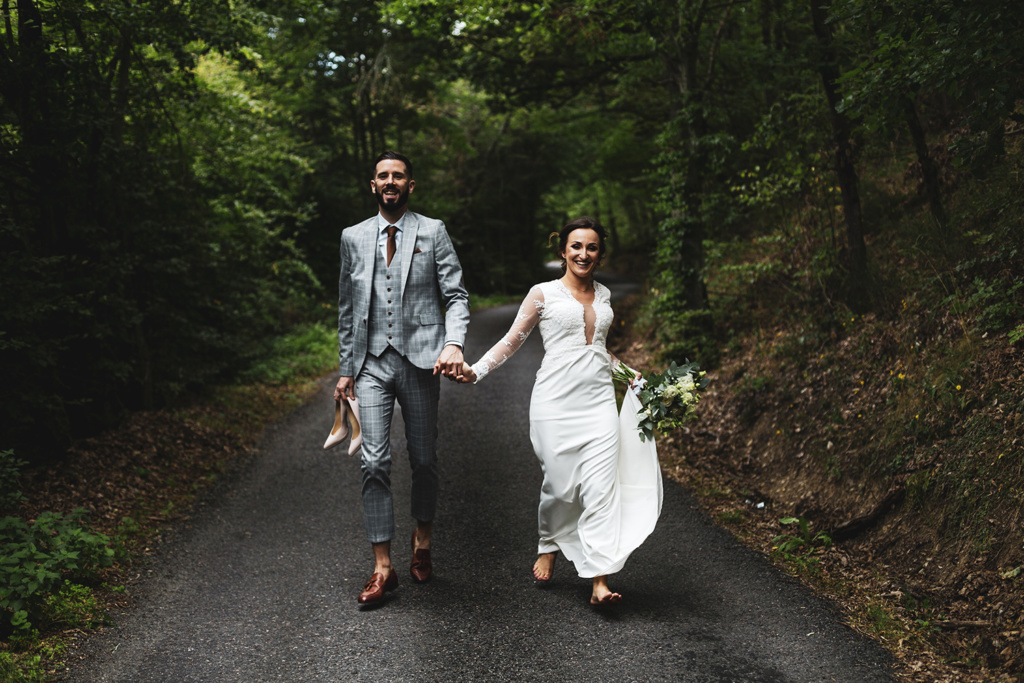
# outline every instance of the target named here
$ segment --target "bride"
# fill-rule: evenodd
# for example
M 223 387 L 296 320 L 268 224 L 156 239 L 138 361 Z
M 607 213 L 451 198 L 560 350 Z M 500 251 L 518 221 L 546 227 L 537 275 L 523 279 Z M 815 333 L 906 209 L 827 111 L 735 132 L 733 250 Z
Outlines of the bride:
M 604 227 L 586 216 L 570 222 L 560 231 L 558 251 L 564 273 L 561 278 L 532 287 L 508 333 L 474 365 L 464 364 L 462 382 L 477 382 L 504 363 L 521 345 L 538 324 L 546 352 L 534 384 L 530 409 L 530 437 L 544 474 L 538 513 L 538 557 L 533 568 L 534 578 L 543 583 L 552 578 L 557 550 L 573 563 L 580 577 L 592 579 L 591 605 L 616 605 L 623 597 L 609 588 L 607 576 L 620 570 L 631 552 L 653 531 L 662 503 L 661 474 L 653 441 L 640 442 L 636 427 L 639 402 L 628 390 L 618 417 L 611 373 L 619 361 L 606 350 L 606 338 L 613 316 L 608 289 L 592 277 L 606 250 Z

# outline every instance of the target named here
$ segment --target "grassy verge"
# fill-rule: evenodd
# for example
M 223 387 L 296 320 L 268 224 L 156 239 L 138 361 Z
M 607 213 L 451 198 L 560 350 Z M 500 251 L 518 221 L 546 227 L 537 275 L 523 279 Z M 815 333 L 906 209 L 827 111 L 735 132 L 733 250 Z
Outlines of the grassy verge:
M 479 310 L 509 304 L 520 304 L 525 296 L 525 292 L 518 294 L 496 294 L 484 296 L 478 295 L 470 295 L 470 304 L 471 310 Z

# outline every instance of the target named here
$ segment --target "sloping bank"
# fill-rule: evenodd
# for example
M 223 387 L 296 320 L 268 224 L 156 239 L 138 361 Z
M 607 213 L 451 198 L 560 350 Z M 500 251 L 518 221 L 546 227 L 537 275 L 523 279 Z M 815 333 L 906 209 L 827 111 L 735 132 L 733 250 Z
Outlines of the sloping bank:
M 738 340 L 724 352 L 696 421 L 688 429 L 660 437 L 659 451 L 666 474 L 691 488 L 711 515 L 748 544 L 763 551 L 842 606 L 854 627 L 884 644 L 899 657 L 901 679 L 912 681 L 1019 680 L 1022 670 L 1022 508 L 1024 477 L 1021 444 L 1024 391 L 1024 360 L 1004 336 L 992 339 L 969 336 L 958 319 L 934 320 L 932 313 L 907 306 L 897 322 L 850 316 L 829 338 L 812 340 L 780 320 L 778 326 Z M 614 351 L 635 367 L 661 368 L 655 336 L 642 324 L 621 326 Z M 620 305 L 619 318 L 635 319 L 640 302 L 636 298 Z

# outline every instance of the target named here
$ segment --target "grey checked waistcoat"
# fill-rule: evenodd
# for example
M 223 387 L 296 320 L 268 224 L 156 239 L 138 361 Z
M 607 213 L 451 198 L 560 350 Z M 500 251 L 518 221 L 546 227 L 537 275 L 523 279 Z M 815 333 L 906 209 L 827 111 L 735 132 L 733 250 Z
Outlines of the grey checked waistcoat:
M 375 248 L 376 257 L 375 262 L 373 284 L 370 301 L 368 336 L 368 353 L 379 357 L 389 345 L 395 348 L 398 353 L 405 356 L 404 343 L 402 337 L 402 309 L 401 276 L 402 270 L 401 251 L 397 249 L 389 268 L 384 255 L 379 248 Z

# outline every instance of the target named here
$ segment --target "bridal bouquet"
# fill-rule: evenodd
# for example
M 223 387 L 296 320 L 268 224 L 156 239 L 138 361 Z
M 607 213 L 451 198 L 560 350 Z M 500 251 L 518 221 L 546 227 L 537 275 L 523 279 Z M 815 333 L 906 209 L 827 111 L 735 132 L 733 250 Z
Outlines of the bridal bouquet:
M 706 388 L 710 381 L 696 363 L 677 364 L 673 361 L 668 368 L 661 373 L 644 373 L 641 379 L 635 381 L 637 373 L 620 362 L 612 377 L 627 384 L 640 401 L 642 408 L 638 413 L 641 442 L 654 437 L 654 431 L 662 432 L 680 427 L 695 414 L 700 392 Z

